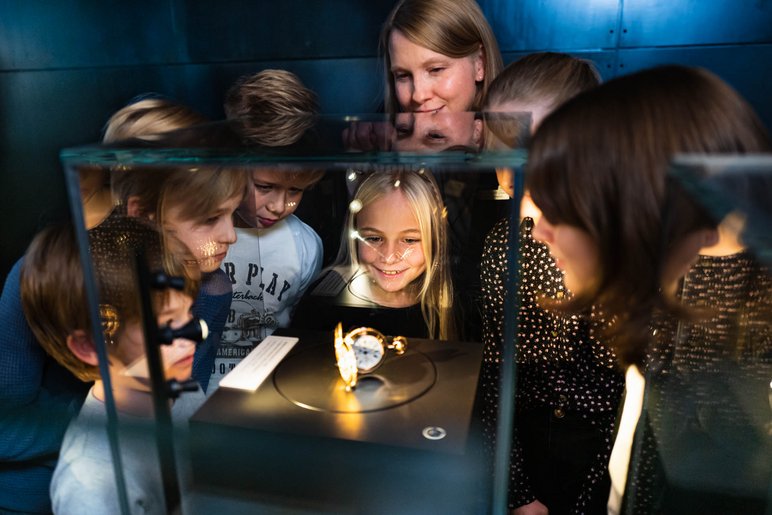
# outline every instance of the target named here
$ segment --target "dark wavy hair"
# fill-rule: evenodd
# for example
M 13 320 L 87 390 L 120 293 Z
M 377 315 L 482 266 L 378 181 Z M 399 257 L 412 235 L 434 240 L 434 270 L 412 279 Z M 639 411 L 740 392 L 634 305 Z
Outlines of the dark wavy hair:
M 642 362 L 648 344 L 650 316 L 654 308 L 667 306 L 668 302 L 661 292 L 661 266 L 670 249 L 688 233 L 711 223 L 684 202 L 679 203 L 679 215 L 665 230 L 663 217 L 666 201 L 672 201 L 672 191 L 667 186 L 667 168 L 676 153 L 717 153 L 736 154 L 769 151 L 771 142 L 765 128 L 749 104 L 727 84 L 707 70 L 680 66 L 664 66 L 650 69 L 615 79 L 571 99 L 546 118 L 530 144 L 527 183 L 533 199 L 549 222 L 567 224 L 584 230 L 596 245 L 600 256 L 599 279 L 592 287 L 573 298 L 564 308 L 571 311 L 586 309 L 591 305 L 600 306 L 610 321 L 609 342 L 623 365 Z

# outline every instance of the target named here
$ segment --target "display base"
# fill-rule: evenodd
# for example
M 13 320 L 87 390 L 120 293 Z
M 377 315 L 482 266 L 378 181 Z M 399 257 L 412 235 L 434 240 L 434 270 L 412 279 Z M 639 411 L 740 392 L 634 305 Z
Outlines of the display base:
M 368 378 L 354 396 L 344 396 L 343 384 L 335 374 L 332 334 L 283 330 L 278 335 L 299 337 L 298 344 L 269 379 L 255 392 L 221 388 L 213 394 L 190 421 L 194 488 L 255 499 L 280 507 L 301 504 L 318 512 L 347 513 L 484 513 L 488 476 L 479 442 L 471 428 L 473 406 L 482 354 L 481 344 L 410 339 L 409 354 L 400 357 L 392 356 L 377 370 L 382 379 Z

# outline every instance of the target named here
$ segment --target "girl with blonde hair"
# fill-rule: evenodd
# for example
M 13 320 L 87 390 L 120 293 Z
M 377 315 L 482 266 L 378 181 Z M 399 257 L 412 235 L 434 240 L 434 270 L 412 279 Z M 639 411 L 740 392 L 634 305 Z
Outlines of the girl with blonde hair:
M 373 173 L 360 185 L 350 206 L 345 226 L 347 250 L 351 265 L 362 272 L 353 279 L 352 288 L 380 306 L 399 308 L 420 305 L 426 328 L 426 334 L 433 338 L 450 339 L 455 336 L 455 325 L 452 314 L 453 287 L 450 275 L 446 215 L 436 182 L 426 170 L 413 172 L 397 172 Z

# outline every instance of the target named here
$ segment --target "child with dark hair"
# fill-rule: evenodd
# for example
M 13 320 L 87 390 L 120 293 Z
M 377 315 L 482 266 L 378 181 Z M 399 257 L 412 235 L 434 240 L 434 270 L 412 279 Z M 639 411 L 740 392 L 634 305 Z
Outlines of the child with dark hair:
M 323 255 L 322 243 L 318 234 L 295 214 L 306 191 L 323 178 L 324 170 L 299 167 L 273 167 L 259 166 L 245 170 L 250 179 L 249 193 L 237 212 L 235 229 L 239 239 L 229 250 L 222 267 L 233 289 L 233 297 L 220 348 L 210 371 L 213 388 L 251 351 L 279 327 L 289 327 L 297 303 L 320 271 Z M 315 94 L 303 85 L 297 75 L 284 70 L 267 69 L 252 75 L 240 78 L 228 91 L 225 102 L 227 116 L 238 126 L 247 144 L 275 147 L 295 144 L 312 125 L 318 107 Z

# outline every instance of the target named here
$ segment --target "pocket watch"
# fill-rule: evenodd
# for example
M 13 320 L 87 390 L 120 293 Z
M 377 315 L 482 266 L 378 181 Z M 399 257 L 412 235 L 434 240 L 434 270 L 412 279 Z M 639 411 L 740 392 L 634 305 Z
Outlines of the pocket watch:
M 336 327 L 334 333 L 334 344 L 337 366 L 342 379 L 345 385 L 345 390 L 350 391 L 356 388 L 358 371 L 356 364 L 356 357 L 352 346 L 350 340 L 344 338 L 342 332 L 342 325 L 340 322 Z
M 381 365 L 385 357 L 386 350 L 394 350 L 397 355 L 403 355 L 407 347 L 407 339 L 402 336 L 396 336 L 389 342 L 383 334 L 373 328 L 365 327 L 356 328 L 344 335 L 342 331 L 342 324 L 338 323 L 335 330 L 335 345 L 336 357 L 339 371 L 348 391 L 355 388 L 358 375 L 366 374 L 372 372 Z

